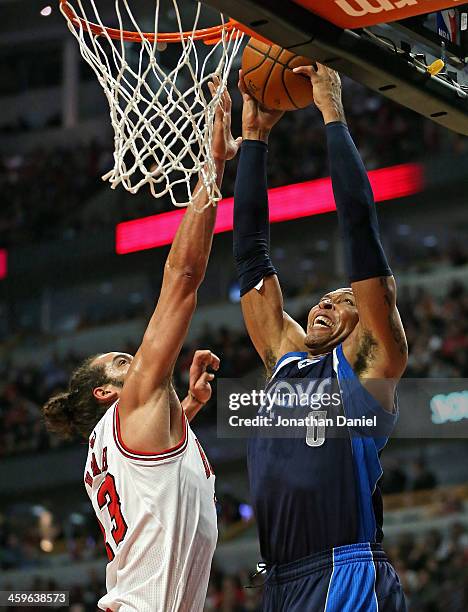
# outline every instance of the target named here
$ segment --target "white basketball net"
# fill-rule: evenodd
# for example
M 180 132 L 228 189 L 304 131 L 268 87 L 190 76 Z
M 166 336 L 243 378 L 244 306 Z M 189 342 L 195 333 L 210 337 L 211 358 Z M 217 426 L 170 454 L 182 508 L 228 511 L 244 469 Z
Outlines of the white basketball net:
M 79 43 L 82 56 L 95 72 L 108 100 L 115 138 L 114 167 L 102 177 L 114 189 L 120 184 L 133 195 L 146 183 L 155 198 L 169 194 L 173 205 L 185 206 L 191 202 L 195 177 L 201 177 L 208 194 L 209 203 L 215 203 L 221 197 L 216 184 L 216 171 L 211 149 L 213 123 L 216 107 L 225 88 L 234 57 L 242 41 L 242 35 L 236 30 L 223 30 L 219 42 L 208 46 L 190 36 L 176 43 L 168 43 L 181 54 L 170 69 L 163 67 L 165 45 L 157 42 L 162 0 L 150 0 L 155 6 L 153 43 L 145 36 L 132 13 L 128 0 L 114 0 L 114 23 L 102 23 L 97 4 L 102 8 L 103 0 L 68 0 L 66 4 L 69 15 L 62 9 L 71 30 Z M 170 4 L 180 33 L 188 29 L 191 33 L 197 29 L 201 12 L 200 2 L 188 2 L 194 7 L 195 19 L 189 26 L 183 23 L 177 0 L 171 0 Z M 207 84 L 215 73 L 222 83 L 213 98 L 209 92 Z M 131 30 L 137 33 L 137 42 L 127 42 L 124 38 L 123 30 Z M 121 31 L 116 40 L 112 38 L 106 29 L 109 25 Z M 93 33 L 90 23 L 103 29 L 99 34 Z M 226 24 L 222 14 L 220 23 Z

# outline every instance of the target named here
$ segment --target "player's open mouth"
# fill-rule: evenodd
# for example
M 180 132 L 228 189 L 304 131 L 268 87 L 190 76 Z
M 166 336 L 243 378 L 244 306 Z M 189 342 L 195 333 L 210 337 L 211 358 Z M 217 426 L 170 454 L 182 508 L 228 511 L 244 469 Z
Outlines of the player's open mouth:
M 328 317 L 324 315 L 318 315 L 315 319 L 313 325 L 314 328 L 319 327 L 332 328 L 334 324 L 332 320 Z

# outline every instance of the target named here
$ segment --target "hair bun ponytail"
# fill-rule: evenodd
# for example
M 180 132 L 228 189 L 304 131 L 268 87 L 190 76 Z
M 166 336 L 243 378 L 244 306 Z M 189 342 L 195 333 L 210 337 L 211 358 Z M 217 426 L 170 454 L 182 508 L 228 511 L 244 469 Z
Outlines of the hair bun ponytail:
M 72 438 L 77 433 L 72 420 L 72 415 L 71 398 L 70 393 L 66 392 L 67 393 L 60 393 L 50 398 L 46 404 L 42 408 L 42 412 L 48 429 L 63 438 Z
M 55 394 L 43 407 L 42 411 L 48 429 L 56 433 L 63 438 L 79 437 L 87 439 L 109 406 L 103 405 L 94 398 L 93 390 L 110 383 L 119 385 L 114 380 L 109 378 L 103 365 L 95 365 L 95 361 L 98 355 L 94 355 L 84 360 L 73 372 L 70 379 L 68 392 Z

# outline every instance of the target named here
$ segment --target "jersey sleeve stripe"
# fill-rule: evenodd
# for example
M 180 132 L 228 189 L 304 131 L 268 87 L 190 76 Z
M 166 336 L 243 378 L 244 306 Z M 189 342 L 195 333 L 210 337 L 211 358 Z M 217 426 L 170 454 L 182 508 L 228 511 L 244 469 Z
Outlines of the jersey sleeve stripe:
M 120 452 L 126 457 L 132 459 L 136 459 L 146 461 L 159 461 L 175 457 L 183 452 L 187 446 L 188 436 L 187 427 L 188 429 L 187 421 L 183 409 L 181 410 L 182 414 L 182 427 L 183 431 L 182 436 L 178 443 L 174 446 L 157 453 L 149 453 L 140 451 L 136 451 L 126 446 L 122 439 L 120 427 L 120 421 L 118 411 L 118 403 L 117 403 L 114 410 L 113 431 L 115 444 Z

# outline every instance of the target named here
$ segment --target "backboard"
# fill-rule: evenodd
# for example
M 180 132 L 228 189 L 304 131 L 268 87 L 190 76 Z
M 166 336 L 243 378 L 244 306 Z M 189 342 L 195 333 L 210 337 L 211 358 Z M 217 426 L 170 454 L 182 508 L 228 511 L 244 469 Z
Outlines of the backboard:
M 454 131 L 468 136 L 468 23 L 468 4 L 451 0 L 405 0 L 401 1 L 389 0 L 296 0 L 208 0 L 207 3 L 244 24 L 260 35 L 298 54 L 307 56 L 329 66 L 391 99 Z M 428 69 L 436 59 L 445 62 L 442 70 L 440 64 Z

